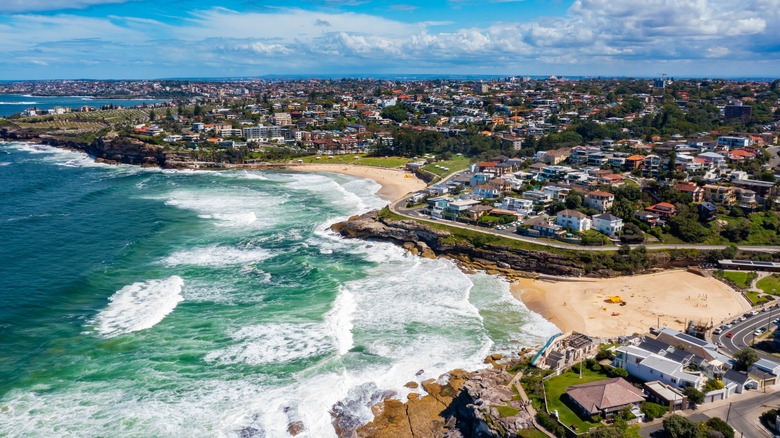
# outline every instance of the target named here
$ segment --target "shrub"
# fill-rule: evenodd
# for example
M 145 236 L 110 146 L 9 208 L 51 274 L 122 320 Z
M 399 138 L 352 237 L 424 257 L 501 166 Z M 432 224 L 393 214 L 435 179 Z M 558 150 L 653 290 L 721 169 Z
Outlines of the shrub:
M 640 406 L 641 413 L 644 413 L 647 420 L 652 420 L 656 418 L 659 418 L 666 414 L 669 409 L 665 406 L 651 402 L 642 402 Z
M 714 379 L 709 379 L 706 383 L 704 387 L 704 393 L 708 393 L 709 392 L 718 390 L 723 389 L 724 385 L 722 381 Z
M 734 429 L 730 426 L 723 420 L 717 417 L 713 417 L 708 420 L 705 424 L 708 429 L 719 432 L 726 438 L 734 438 L 735 434 Z
M 685 387 L 684 393 L 689 400 L 693 403 L 698 405 L 703 403 L 704 399 L 704 393 L 693 387 Z
M 554 435 L 560 438 L 564 438 L 566 436 L 566 432 L 565 428 L 558 423 L 555 419 L 545 412 L 539 411 L 537 414 L 537 420 L 539 424 L 550 432 Z

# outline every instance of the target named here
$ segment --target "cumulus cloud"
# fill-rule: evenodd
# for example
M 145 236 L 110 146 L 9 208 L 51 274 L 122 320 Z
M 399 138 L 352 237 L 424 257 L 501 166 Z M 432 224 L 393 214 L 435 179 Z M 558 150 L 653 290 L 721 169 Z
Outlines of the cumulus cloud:
M 178 24 L 164 24 L 148 18 L 118 17 L 92 18 L 69 15 L 12 15 L 0 24 L 1 54 L 12 55 L 20 62 L 25 59 L 54 65 L 58 62 L 71 62 L 80 53 L 91 53 L 108 63 L 120 66 L 124 63 L 179 66 L 183 74 L 190 68 L 213 65 L 240 71 L 243 66 L 266 67 L 280 73 L 350 70 L 355 73 L 383 70 L 409 71 L 413 69 L 442 72 L 467 67 L 471 70 L 503 71 L 530 66 L 569 66 L 609 72 L 610 66 L 645 65 L 653 66 L 660 62 L 698 63 L 727 59 L 733 64 L 761 57 L 777 61 L 780 49 L 774 30 L 780 23 L 780 0 L 576 0 L 564 16 L 539 18 L 531 21 L 508 21 L 481 27 L 467 26 L 459 28 L 453 23 L 403 22 L 368 14 L 316 11 L 292 8 L 278 8 L 265 12 L 239 12 L 218 8 L 188 12 Z M 70 45 L 55 44 L 67 35 Z M 440 24 L 447 24 L 447 31 L 439 31 Z M 79 0 L 83 3 L 99 0 Z

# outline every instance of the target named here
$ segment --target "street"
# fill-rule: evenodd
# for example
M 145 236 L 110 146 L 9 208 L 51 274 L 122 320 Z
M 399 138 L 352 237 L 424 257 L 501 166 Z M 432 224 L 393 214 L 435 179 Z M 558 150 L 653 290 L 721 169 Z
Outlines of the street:
M 780 407 L 780 394 L 772 387 L 767 393 L 752 391 L 739 395 L 735 395 L 728 399 L 700 406 L 695 410 L 684 411 L 683 415 L 694 421 L 705 421 L 710 418 L 717 417 L 727 421 L 736 431 L 736 437 L 743 437 L 756 438 L 774 436 L 761 425 L 758 419 L 760 414 L 768 410 Z M 660 422 L 641 429 L 640 435 L 646 438 L 651 437 L 655 438 L 664 437 L 662 424 Z
M 771 332 L 776 326 L 770 322 L 780 316 L 780 309 L 773 308 L 769 311 L 760 313 L 734 325 L 730 328 L 726 329 L 718 335 L 713 335 L 713 341 L 717 344 L 722 345 L 719 350 L 733 357 L 734 354 L 746 347 L 750 346 L 754 337 L 753 333 L 758 328 L 763 327 L 767 329 L 767 332 Z M 778 362 L 778 358 L 760 350 L 756 350 L 757 354 L 762 358 Z M 738 318 L 743 315 L 738 314 L 733 317 Z M 731 337 L 726 336 L 731 333 Z

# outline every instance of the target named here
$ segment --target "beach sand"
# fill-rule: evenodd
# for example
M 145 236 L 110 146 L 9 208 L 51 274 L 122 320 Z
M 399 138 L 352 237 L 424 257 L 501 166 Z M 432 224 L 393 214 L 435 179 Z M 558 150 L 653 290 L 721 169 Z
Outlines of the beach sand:
M 605 279 L 579 279 L 568 281 L 554 281 L 522 279 L 512 284 L 512 294 L 531 310 L 538 313 L 557 326 L 562 332 L 575 331 L 598 337 L 613 337 L 647 332 L 650 327 L 659 325 L 681 330 L 687 320 L 717 324 L 725 318 L 731 318 L 750 309 L 749 303 L 736 291 L 714 278 L 706 278 L 684 271 L 676 270 L 646 275 Z M 618 295 L 628 304 L 624 306 L 605 302 L 611 295 Z
M 348 164 L 332 164 L 304 163 L 302 164 L 292 164 L 286 169 L 291 171 L 314 172 L 327 172 L 338 173 L 362 178 L 366 178 L 374 180 L 382 186 L 378 193 L 380 197 L 388 201 L 394 201 L 403 197 L 404 195 L 424 189 L 427 185 L 426 183 L 407 171 L 399 169 L 394 169 Z

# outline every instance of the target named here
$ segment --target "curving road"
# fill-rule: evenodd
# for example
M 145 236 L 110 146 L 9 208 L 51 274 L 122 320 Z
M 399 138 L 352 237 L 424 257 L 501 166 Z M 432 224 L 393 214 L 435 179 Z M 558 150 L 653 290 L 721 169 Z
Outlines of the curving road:
M 477 227 L 442 219 L 432 219 L 429 215 L 424 215 L 413 209 L 403 208 L 399 205 L 405 204 L 409 197 L 406 196 L 389 204 L 389 209 L 397 214 L 413 220 L 431 223 L 444 223 L 449 226 L 489 234 L 542 246 L 579 251 L 616 251 L 620 246 L 586 246 L 570 244 L 531 237 L 518 235 L 511 230 L 499 230 Z M 668 244 L 650 244 L 645 246 L 648 250 L 681 249 L 716 250 L 726 249 L 727 245 Z M 780 246 L 761 246 L 739 245 L 740 250 L 755 252 L 780 252 Z M 634 248 L 641 245 L 629 245 Z
M 760 312 L 755 316 L 750 317 L 745 320 L 734 325 L 730 328 L 725 330 L 719 335 L 713 335 L 713 341 L 717 344 L 722 345 L 720 351 L 732 356 L 739 351 L 750 346 L 754 338 L 753 332 L 760 327 L 768 328 L 768 332 L 772 332 L 776 326 L 770 322 L 780 317 L 780 309 L 776 303 L 768 312 Z M 777 362 L 778 358 L 759 350 L 755 350 L 758 355 L 762 358 Z M 732 333 L 732 338 L 727 337 L 727 333 Z

